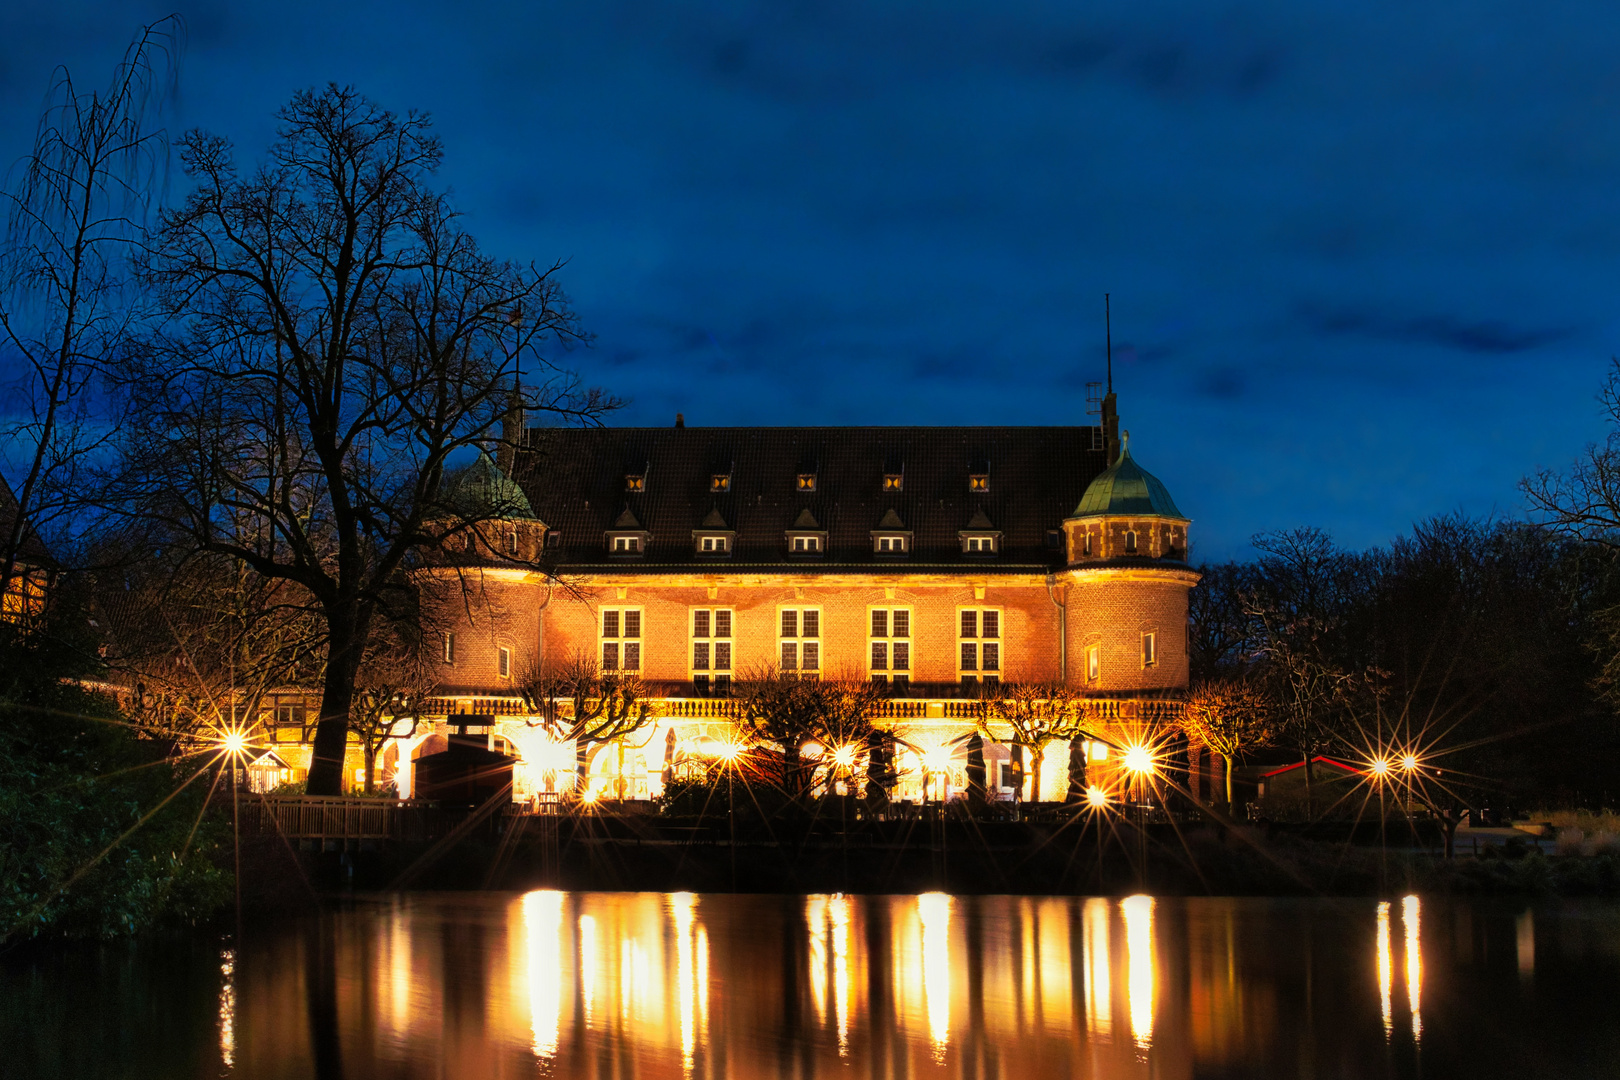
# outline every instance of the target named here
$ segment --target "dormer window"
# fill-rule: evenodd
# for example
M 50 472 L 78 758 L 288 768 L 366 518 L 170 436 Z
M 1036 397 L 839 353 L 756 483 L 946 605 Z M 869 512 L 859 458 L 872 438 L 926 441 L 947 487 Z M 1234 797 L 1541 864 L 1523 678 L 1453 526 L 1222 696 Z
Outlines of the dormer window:
M 903 535 L 888 535 L 875 537 L 875 549 L 878 554 L 899 555 L 905 554 L 907 550 L 907 537 Z
M 791 549 L 793 553 L 803 555 L 811 555 L 820 554 L 822 550 L 822 537 L 814 535 L 792 536 Z
M 974 473 L 969 475 L 969 490 L 975 492 L 988 492 L 989 478 L 988 473 Z
M 728 552 L 729 548 L 728 538 L 724 536 L 705 536 L 700 538 L 699 551 L 705 554 L 724 554 Z
M 813 472 L 802 472 L 797 475 L 796 486 L 796 490 L 800 492 L 814 492 L 816 489 L 816 474 Z
M 645 474 L 635 473 L 626 474 L 625 481 L 625 491 L 633 493 L 642 493 L 645 489 Z
M 996 550 L 996 538 L 992 536 L 970 536 L 963 539 L 965 552 L 971 554 L 993 554 Z
M 634 536 L 617 536 L 612 538 L 612 551 L 616 554 L 639 554 L 641 550 L 641 538 Z
M 729 473 L 719 473 L 711 475 L 711 492 L 721 493 L 725 492 L 729 492 L 731 484 L 731 477 Z
M 882 490 L 886 492 L 898 492 L 903 490 L 903 474 L 898 472 L 886 472 L 883 477 L 882 486 Z

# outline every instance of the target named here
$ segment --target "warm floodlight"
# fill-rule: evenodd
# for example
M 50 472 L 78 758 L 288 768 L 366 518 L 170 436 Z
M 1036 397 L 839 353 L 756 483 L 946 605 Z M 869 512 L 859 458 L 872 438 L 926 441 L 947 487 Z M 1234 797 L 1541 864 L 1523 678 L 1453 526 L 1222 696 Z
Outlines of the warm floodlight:
M 848 745 L 844 745 L 835 749 L 832 756 L 833 763 L 838 767 L 847 768 L 853 766 L 855 759 L 855 747 Z
M 1418 760 L 1415 755 L 1408 753 L 1401 758 L 1401 768 L 1408 773 L 1415 771 L 1418 767 Z
M 1101 788 L 1096 786 L 1089 786 L 1086 792 L 1086 803 L 1092 810 L 1100 810 L 1106 808 L 1109 801 L 1107 793 Z
M 743 755 L 745 748 L 740 742 L 725 742 L 720 745 L 717 755 L 719 759 L 728 764 L 733 764 Z
M 239 731 L 230 731 L 223 736 L 222 743 L 223 749 L 230 754 L 240 754 L 246 749 L 247 743 L 245 735 Z
M 924 762 L 930 772 L 943 772 L 949 769 L 952 758 L 952 750 L 948 747 L 938 747 L 928 751 L 924 755 Z
M 1375 776 L 1382 777 L 1388 776 L 1391 771 L 1391 764 L 1387 758 L 1380 757 L 1375 759 L 1371 763 L 1371 771 Z
M 1155 768 L 1153 755 L 1147 746 L 1140 745 L 1126 748 L 1123 760 L 1125 767 L 1130 771 L 1139 775 L 1143 775 L 1153 772 Z

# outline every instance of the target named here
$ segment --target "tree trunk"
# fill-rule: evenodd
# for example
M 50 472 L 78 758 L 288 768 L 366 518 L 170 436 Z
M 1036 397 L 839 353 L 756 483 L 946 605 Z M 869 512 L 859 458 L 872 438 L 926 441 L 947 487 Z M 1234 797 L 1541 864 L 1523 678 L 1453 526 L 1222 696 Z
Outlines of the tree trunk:
M 1309 749 L 1304 749 L 1302 752 L 1305 782 L 1306 817 L 1310 818 L 1314 817 L 1313 780 L 1313 771 L 1312 756 Z
M 350 641 L 345 642 L 334 632 L 330 638 L 329 654 L 323 681 L 323 691 L 307 786 L 308 794 L 316 796 L 340 796 L 343 788 L 343 770 L 350 728 L 350 714 L 355 692 L 355 680 L 364 646 L 363 639 L 352 645 L 353 635 L 345 635 Z
M 1223 754 L 1219 756 L 1222 762 L 1224 772 L 1225 812 L 1229 815 L 1233 814 L 1234 791 L 1233 782 L 1234 759 L 1231 755 Z
M 797 800 L 802 793 L 802 770 L 800 748 L 796 740 L 783 740 L 783 786 L 791 799 Z
M 369 796 L 374 794 L 375 761 L 377 749 L 370 739 L 365 739 L 363 743 L 364 747 L 364 793 Z
M 1044 745 L 1038 740 L 1031 748 L 1030 791 L 1030 802 L 1038 805 L 1041 801 L 1041 782 L 1042 760 L 1044 756 Z
M 1015 800 L 1021 801 L 1023 797 L 1023 783 L 1025 774 L 1023 762 L 1023 745 L 1016 743 L 1012 743 L 1009 748 L 1010 768 L 1012 775 L 1014 795 Z

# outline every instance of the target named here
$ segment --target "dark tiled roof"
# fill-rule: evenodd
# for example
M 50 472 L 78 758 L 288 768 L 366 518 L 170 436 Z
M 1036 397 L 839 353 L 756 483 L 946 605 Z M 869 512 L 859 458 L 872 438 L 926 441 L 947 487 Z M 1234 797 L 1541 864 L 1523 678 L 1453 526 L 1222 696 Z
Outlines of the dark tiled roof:
M 25 522 L 17 555 L 22 564 L 51 569 L 56 566 L 55 560 L 30 524 Z M 4 478 L 0 476 L 0 536 L 8 537 L 18 514 L 18 501 Z
M 1047 532 L 1059 529 L 1090 483 L 1108 464 L 1094 427 L 914 427 L 684 428 L 531 429 L 513 472 L 539 519 L 561 534 L 561 567 L 612 564 L 626 567 L 793 565 L 889 567 L 905 564 L 987 569 L 997 566 L 1058 566 L 1063 553 L 1047 545 Z M 692 534 L 715 512 L 736 531 L 733 553 L 724 559 L 696 554 Z M 875 555 L 871 535 L 892 514 L 913 534 L 913 551 L 904 558 Z M 606 555 L 605 531 L 639 527 L 651 533 L 645 555 L 620 561 Z M 784 533 L 793 528 L 828 532 L 828 551 L 820 558 L 789 557 Z M 1003 534 L 1000 554 L 989 556 L 963 554 L 959 531 L 984 527 L 984 519 Z M 969 475 L 988 471 L 988 492 L 969 492 Z M 882 491 L 884 473 L 903 472 L 902 491 Z M 797 491 L 797 478 L 806 471 L 815 473 L 815 491 Z M 645 473 L 643 491 L 627 492 L 626 475 Z M 730 475 L 729 490 L 713 491 L 713 476 Z

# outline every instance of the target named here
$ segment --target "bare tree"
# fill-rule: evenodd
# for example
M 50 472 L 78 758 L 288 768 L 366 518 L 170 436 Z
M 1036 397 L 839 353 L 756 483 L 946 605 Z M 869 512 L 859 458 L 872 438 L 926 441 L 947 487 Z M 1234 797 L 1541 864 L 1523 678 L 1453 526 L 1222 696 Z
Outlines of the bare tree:
M 1611 361 L 1611 370 L 1598 397 L 1611 429 L 1601 444 L 1589 444 L 1583 457 L 1572 465 L 1567 474 L 1544 469 L 1521 482 L 1533 511 L 1546 527 L 1588 543 L 1598 544 L 1614 552 L 1620 552 L 1620 357 Z
M 446 195 L 430 186 L 443 152 L 425 114 L 388 112 L 348 87 L 300 92 L 279 114 L 281 129 L 263 167 L 243 174 L 224 138 L 192 131 L 181 142 L 182 162 L 195 187 L 179 209 L 166 213 L 148 243 L 143 273 L 162 301 L 165 330 L 147 337 L 120 371 L 130 412 L 114 509 L 161 522 L 198 549 L 238 558 L 263 577 L 293 581 L 309 592 L 323 618 L 328 652 L 308 790 L 313 794 L 338 794 L 356 682 L 376 618 L 422 553 L 479 526 L 446 497 L 446 468 L 497 428 L 522 369 L 532 376 L 522 405 L 564 422 L 594 422 L 617 404 L 556 366 L 541 346 L 581 336 L 552 266 L 541 268 L 491 259 L 462 229 Z M 511 508 L 485 506 L 483 521 L 510 515 Z
M 636 672 L 603 669 L 591 656 L 582 653 L 556 666 L 538 668 L 521 681 L 518 689 L 528 709 L 556 742 L 575 742 L 576 752 L 577 790 L 583 790 L 590 746 L 615 742 L 647 727 L 653 720 L 644 685 Z
M 778 747 L 782 754 L 782 788 L 795 799 L 808 789 L 802 755 L 808 743 L 818 743 L 830 755 L 868 743 L 873 727 L 873 720 L 885 699 L 882 689 L 868 680 L 856 678 L 809 679 L 768 666 L 747 673 L 733 685 L 739 707 L 738 726 L 745 741 L 752 745 L 767 743 Z
M 1071 740 L 1085 733 L 1085 716 L 1082 700 L 1076 692 L 1060 682 L 1007 682 L 999 684 L 980 701 L 976 723 L 984 738 L 1008 742 L 1030 750 L 1032 801 L 1040 802 L 1043 747 L 1055 740 Z
M 425 651 L 419 625 L 399 618 L 375 632 L 357 676 L 351 724 L 361 747 L 364 764 L 364 790 L 367 795 L 375 793 L 376 759 L 390 739 L 414 737 L 425 716 L 425 703 L 437 689 L 436 665 L 431 664 Z
M 12 394 L 19 413 L 5 419 L 0 460 L 15 468 L 14 507 L 0 507 L 0 597 L 24 587 L 25 564 L 39 561 L 36 534 L 72 522 L 89 462 L 110 437 L 111 418 L 102 414 L 104 397 L 95 393 L 96 379 L 129 343 L 142 315 L 139 291 L 131 289 L 130 254 L 167 161 L 167 135 L 154 123 L 174 79 L 181 25 L 175 16 L 140 29 L 103 92 L 81 90 L 64 68 L 57 71 L 31 153 L 19 164 L 4 195 L 8 208 L 5 243 L 0 249 L 0 341 L 21 363 L 22 372 Z
M 1234 679 L 1203 682 L 1190 692 L 1181 717 L 1183 730 L 1222 759 L 1225 773 L 1225 804 L 1229 809 L 1233 802 L 1233 771 L 1239 758 L 1246 752 L 1271 745 L 1276 737 L 1270 702 L 1263 693 L 1246 683 Z

